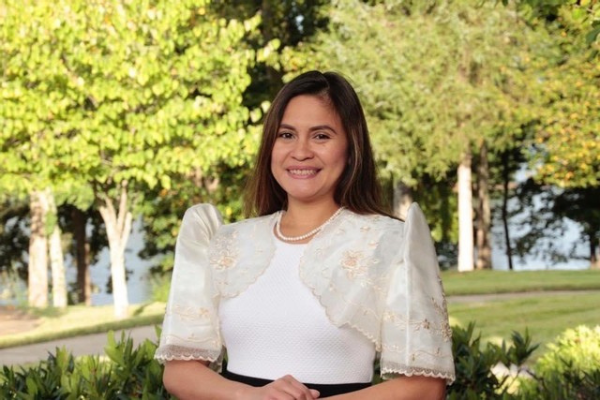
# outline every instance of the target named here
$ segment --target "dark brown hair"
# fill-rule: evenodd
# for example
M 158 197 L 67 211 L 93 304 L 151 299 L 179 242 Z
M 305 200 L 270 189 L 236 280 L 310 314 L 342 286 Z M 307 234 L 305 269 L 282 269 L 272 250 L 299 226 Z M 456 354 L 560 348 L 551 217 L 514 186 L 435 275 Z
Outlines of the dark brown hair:
M 271 172 L 271 154 L 286 107 L 292 98 L 301 95 L 312 95 L 322 97 L 328 101 L 339 116 L 348 139 L 348 164 L 341 177 L 334 194 L 334 200 L 340 205 L 359 214 L 374 214 L 389 215 L 382 203 L 381 188 L 377 178 L 376 167 L 365 117 L 359 98 L 349 82 L 339 74 L 332 72 L 309 71 L 298 76 L 283 87 L 276 96 L 265 118 L 262 137 L 253 175 L 248 184 L 245 201 L 245 215 L 266 215 L 287 208 L 287 194 L 276 181 Z

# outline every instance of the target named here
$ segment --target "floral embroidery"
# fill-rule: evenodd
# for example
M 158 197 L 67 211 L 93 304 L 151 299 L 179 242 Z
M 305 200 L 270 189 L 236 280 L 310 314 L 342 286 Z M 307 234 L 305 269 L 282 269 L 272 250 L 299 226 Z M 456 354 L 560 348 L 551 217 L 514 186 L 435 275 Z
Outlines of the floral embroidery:
M 208 309 L 204 308 L 197 308 L 190 306 L 185 307 L 177 305 L 174 305 L 171 310 L 166 313 L 168 314 L 173 314 L 178 316 L 180 320 L 187 321 L 192 321 L 202 319 L 210 319 L 210 313 Z
M 419 324 L 421 328 L 428 330 L 431 328 L 431 322 L 426 319 Z
M 386 310 L 383 314 L 383 321 L 386 322 L 390 323 L 401 331 L 407 330 L 406 329 L 407 324 L 404 317 L 400 315 L 389 310 Z
M 357 277 L 365 274 L 367 270 L 367 266 L 363 262 L 364 256 L 363 252 L 359 251 L 347 251 L 343 253 L 342 263 L 341 261 L 342 266 L 346 271 L 347 275 L 350 279 L 354 279 Z
M 238 235 L 238 231 L 233 231 L 231 235 L 219 235 L 215 238 L 210 257 L 210 262 L 214 269 L 221 271 L 229 269 L 235 266 L 238 260 L 240 251 L 239 248 L 234 245 Z

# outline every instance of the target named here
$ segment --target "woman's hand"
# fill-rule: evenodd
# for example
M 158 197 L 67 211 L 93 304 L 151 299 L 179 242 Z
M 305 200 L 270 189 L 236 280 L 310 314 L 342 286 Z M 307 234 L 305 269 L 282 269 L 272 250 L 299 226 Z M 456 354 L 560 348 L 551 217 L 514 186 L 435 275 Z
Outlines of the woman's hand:
M 290 375 L 287 375 L 274 381 L 273 382 L 262 387 L 247 387 L 240 392 L 238 398 L 246 400 L 313 400 L 318 399 L 320 394 L 317 390 L 310 389 Z

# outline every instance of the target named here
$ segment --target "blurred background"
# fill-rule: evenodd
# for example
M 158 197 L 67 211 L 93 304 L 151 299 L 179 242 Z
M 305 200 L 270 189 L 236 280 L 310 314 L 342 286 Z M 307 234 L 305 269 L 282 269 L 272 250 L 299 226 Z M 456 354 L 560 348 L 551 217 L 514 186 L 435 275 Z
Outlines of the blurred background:
M 600 234 L 600 107 L 599 6 L 597 1 L 417 1 L 403 0 L 371 1 L 138 1 L 5 1 L 0 1 L 0 161 L 0 304 L 60 308 L 72 304 L 101 305 L 114 304 L 116 316 L 125 316 L 128 304 L 166 298 L 179 222 L 185 210 L 197 202 L 215 203 L 229 222 L 240 218 L 244 183 L 250 174 L 264 116 L 271 100 L 287 79 L 311 69 L 340 71 L 354 84 L 365 108 L 389 205 L 400 218 L 410 201 L 418 201 L 429 220 L 442 268 L 464 272 L 474 270 L 575 270 L 597 268 Z
M 292 77 L 311 69 L 339 71 L 353 83 L 365 110 L 388 206 L 401 219 L 411 202 L 418 202 L 428 219 L 436 246 L 452 324 L 457 381 L 448 391 L 449 398 L 505 398 L 591 399 L 600 397 L 600 259 L 600 1 L 594 0 L 244 0 L 0 0 L 0 350 L 0 364 L 22 364 L 24 353 L 42 359 L 66 337 L 141 326 L 140 336 L 153 339 L 164 312 L 180 220 L 188 207 L 203 202 L 215 204 L 228 222 L 242 219 L 242 196 L 257 151 L 263 118 L 276 92 Z M 106 352 L 106 358 L 71 358 L 77 346 L 68 344 L 33 371 L 5 369 L 0 374 L 0 397 L 37 394 L 43 398 L 113 398 L 120 396 L 167 398 L 161 379 L 162 367 L 152 359 L 156 345 L 147 341 L 134 351 L 129 342 L 116 343 L 110 336 L 106 349 L 104 338 L 80 340 L 85 354 Z M 42 342 L 40 355 L 24 344 Z

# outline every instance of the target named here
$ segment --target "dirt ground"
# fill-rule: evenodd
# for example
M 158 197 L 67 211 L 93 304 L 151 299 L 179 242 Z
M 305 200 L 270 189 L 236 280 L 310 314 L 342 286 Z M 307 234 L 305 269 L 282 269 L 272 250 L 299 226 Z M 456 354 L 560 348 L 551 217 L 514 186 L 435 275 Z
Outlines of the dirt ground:
M 38 319 L 15 307 L 7 306 L 0 306 L 0 336 L 15 334 L 28 331 L 40 324 Z

